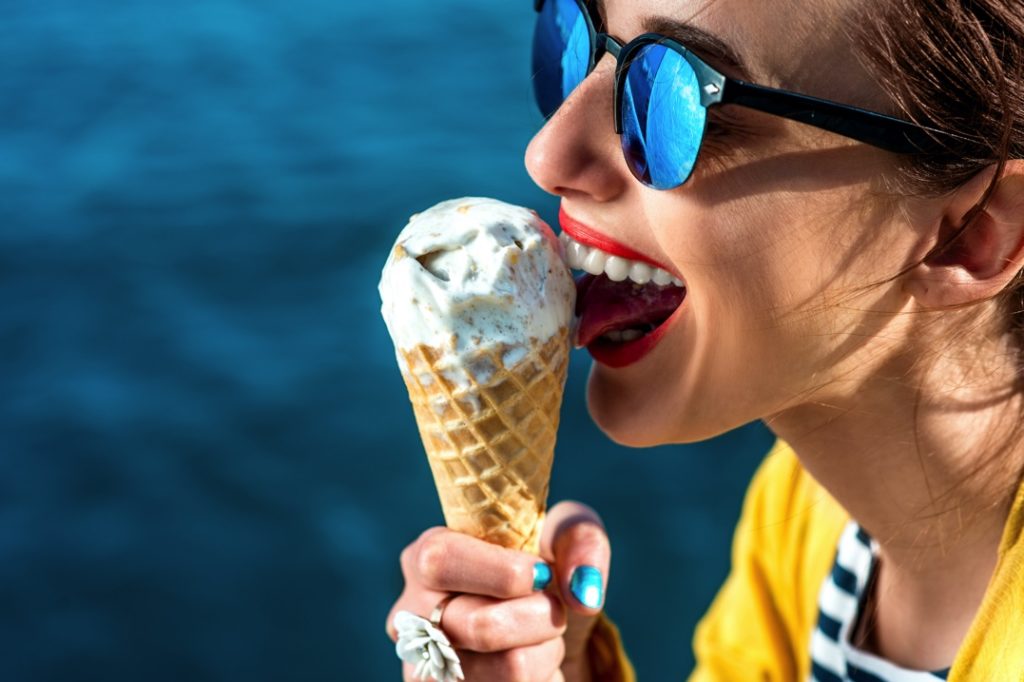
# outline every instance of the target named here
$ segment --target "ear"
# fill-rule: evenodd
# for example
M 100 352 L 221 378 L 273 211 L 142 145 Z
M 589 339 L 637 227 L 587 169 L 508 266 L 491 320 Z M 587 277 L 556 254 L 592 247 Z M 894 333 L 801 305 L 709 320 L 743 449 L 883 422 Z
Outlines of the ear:
M 905 290 L 927 309 L 951 306 L 988 299 L 999 293 L 1024 266 L 1024 160 L 1011 160 L 1005 165 L 1004 172 L 985 207 L 974 218 L 971 224 L 944 253 L 930 257 L 907 274 Z M 939 223 L 933 232 L 934 246 L 945 242 L 958 230 L 984 196 L 997 168 L 993 165 L 980 172 L 945 200 Z

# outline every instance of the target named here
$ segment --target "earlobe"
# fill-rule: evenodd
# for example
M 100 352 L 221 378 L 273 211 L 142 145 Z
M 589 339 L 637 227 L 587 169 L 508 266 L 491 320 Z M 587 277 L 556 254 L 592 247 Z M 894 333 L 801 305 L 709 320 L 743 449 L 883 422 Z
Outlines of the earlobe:
M 1003 289 L 1024 266 L 1024 161 L 1016 160 L 1007 163 L 1003 174 L 982 210 L 974 209 L 984 197 L 996 169 L 991 166 L 975 176 L 947 199 L 940 222 L 932 234 L 935 246 L 947 242 L 968 219 L 970 224 L 947 249 L 929 256 L 906 275 L 905 290 L 925 308 L 938 308 L 972 303 L 993 297 Z

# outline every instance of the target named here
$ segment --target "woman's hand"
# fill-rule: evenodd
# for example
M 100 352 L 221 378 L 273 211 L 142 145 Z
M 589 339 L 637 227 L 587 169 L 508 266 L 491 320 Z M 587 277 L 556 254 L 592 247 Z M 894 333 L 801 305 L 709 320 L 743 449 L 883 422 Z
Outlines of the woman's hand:
M 428 618 L 436 604 L 450 593 L 461 593 L 444 608 L 441 626 L 459 655 L 467 682 L 527 681 L 532 682 L 590 682 L 585 646 L 604 601 L 611 547 L 597 512 L 577 502 L 562 502 L 550 510 L 545 521 L 540 556 L 502 548 L 441 527 L 429 529 L 403 550 L 400 561 L 406 587 L 388 615 L 386 629 L 393 642 L 397 637 L 392 619 L 400 609 Z M 412 682 L 413 665 L 403 664 L 403 680 Z M 543 580 L 545 561 L 553 571 L 550 585 Z

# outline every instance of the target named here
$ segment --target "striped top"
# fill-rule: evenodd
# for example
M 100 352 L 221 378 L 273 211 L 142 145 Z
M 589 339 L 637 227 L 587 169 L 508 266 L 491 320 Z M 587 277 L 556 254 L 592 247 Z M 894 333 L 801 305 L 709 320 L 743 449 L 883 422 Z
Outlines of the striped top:
M 818 600 L 818 621 L 811 640 L 811 679 L 815 682 L 933 682 L 947 679 L 949 668 L 938 671 L 916 671 L 903 668 L 872 654 L 856 649 L 850 641 L 851 632 L 862 609 L 865 593 L 874 573 L 877 561 L 878 544 L 852 519 L 843 531 L 830 575 L 823 581 Z

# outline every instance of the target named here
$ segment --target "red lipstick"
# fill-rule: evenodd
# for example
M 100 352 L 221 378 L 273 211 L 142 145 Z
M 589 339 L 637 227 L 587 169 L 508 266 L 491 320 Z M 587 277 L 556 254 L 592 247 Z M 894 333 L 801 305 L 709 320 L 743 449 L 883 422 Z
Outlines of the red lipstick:
M 628 282 L 613 282 L 602 276 L 587 275 L 577 280 L 577 312 L 580 316 L 579 336 L 597 362 L 611 368 L 621 368 L 638 362 L 649 354 L 666 335 L 675 321 L 682 317 L 686 290 L 658 286 L 652 283 L 643 286 Z M 644 263 L 671 272 L 668 268 L 639 252 L 606 236 L 571 217 L 564 208 L 560 206 L 559 219 L 563 232 L 580 244 L 596 248 L 608 254 Z M 631 341 L 611 340 L 610 332 L 645 328 L 651 330 Z
M 618 242 L 569 216 L 563 205 L 559 211 L 559 223 L 562 230 L 576 241 L 585 245 L 597 248 L 609 254 L 632 260 L 640 261 L 657 268 L 663 269 L 669 272 L 674 271 L 648 257 Z
M 597 362 L 614 369 L 625 367 L 641 360 L 653 350 L 667 333 L 675 320 L 682 316 L 685 300 L 671 316 L 651 332 L 633 341 L 622 343 L 615 343 L 605 342 L 599 339 L 588 345 L 587 350 Z

